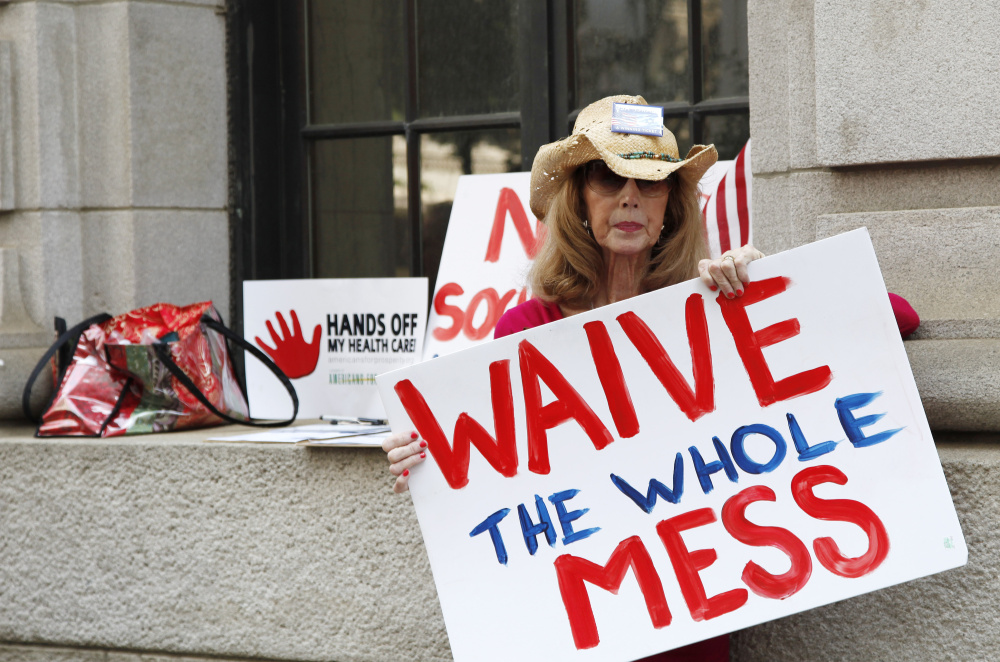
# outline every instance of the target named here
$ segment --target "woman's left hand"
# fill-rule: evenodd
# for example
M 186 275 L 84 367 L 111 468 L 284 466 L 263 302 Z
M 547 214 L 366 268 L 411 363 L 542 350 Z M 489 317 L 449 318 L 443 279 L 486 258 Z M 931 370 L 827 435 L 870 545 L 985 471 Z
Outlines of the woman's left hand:
M 765 255 L 748 243 L 741 248 L 725 251 L 720 258 L 712 259 L 704 259 L 699 262 L 699 275 L 702 281 L 714 291 L 717 289 L 729 299 L 743 295 L 745 285 L 750 282 L 747 267 L 751 261 L 761 258 Z

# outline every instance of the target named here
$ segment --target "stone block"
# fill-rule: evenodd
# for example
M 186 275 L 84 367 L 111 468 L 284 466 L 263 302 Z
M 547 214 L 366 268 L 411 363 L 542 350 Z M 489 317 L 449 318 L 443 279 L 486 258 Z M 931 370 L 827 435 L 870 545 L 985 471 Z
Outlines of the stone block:
M 788 123 L 789 103 L 787 37 L 783 30 L 775 30 L 774 25 L 786 25 L 789 9 L 789 0 L 748 3 L 748 36 L 749 92 L 753 102 L 750 108 L 750 131 L 753 141 L 752 167 L 755 174 L 786 171 L 789 166 Z M 756 179 L 754 183 L 756 197 Z
M 129 2 L 117 2 L 107 4 L 81 5 L 76 8 L 79 73 L 79 124 L 81 204 L 84 208 L 120 208 L 130 206 L 132 193 L 132 128 L 130 119 Z
M 429 567 L 410 498 L 393 494 L 384 456 L 380 449 L 314 449 L 276 445 L 203 443 L 207 435 L 244 432 L 236 427 L 119 439 L 32 439 L 29 427 L 6 428 L 0 438 L 0 527 L 8 544 L 0 544 L 0 640 L 9 643 L 25 642 L 198 657 L 352 661 L 409 660 L 443 661 L 452 659 Z
M 10 339 L 25 337 L 29 338 L 41 331 L 28 316 L 23 303 L 21 291 L 20 262 L 20 256 L 15 248 L 0 247 L 0 347 L 24 346 L 23 343 L 12 344 Z
M 753 178 L 753 204 L 754 244 L 769 254 L 800 246 L 815 240 L 815 225 L 817 216 L 831 207 L 829 179 L 831 175 L 825 172 L 813 171 L 788 174 L 770 174 Z
M 924 210 L 1000 206 L 1000 187 L 995 185 L 1000 173 L 1000 163 L 987 161 L 965 161 L 930 164 L 911 164 L 871 169 L 814 170 L 798 172 L 756 174 L 754 180 L 754 243 L 768 254 L 817 240 L 817 219 L 822 215 L 877 212 L 901 210 Z
M 821 163 L 830 166 L 1000 156 L 1000 124 L 996 120 L 994 99 L 1000 96 L 1000 53 L 996 36 L 1000 31 L 1000 15 L 994 4 L 965 0 L 923 0 L 917 3 L 901 3 L 896 0 L 874 0 L 862 3 L 841 0 L 815 3 L 815 72 L 817 153 Z
M 800 245 L 795 238 L 795 224 L 789 214 L 789 198 L 786 192 L 789 181 L 788 177 L 780 175 L 755 175 L 753 179 L 752 205 L 753 231 L 753 244 L 766 254 L 773 254 Z
M 812 168 L 819 165 L 816 153 L 816 94 L 814 37 L 814 14 L 812 1 L 795 0 L 789 3 L 788 14 L 782 29 L 773 31 L 787 38 L 788 118 L 788 140 L 789 164 L 792 169 Z
M 208 6 L 202 7 L 174 4 L 130 3 L 129 8 L 129 43 L 133 206 L 139 207 L 185 207 L 222 209 L 226 206 L 228 181 L 226 99 L 225 19 Z
M 906 341 L 905 346 L 914 376 L 929 423 L 934 430 L 983 431 L 1000 431 L 1000 338 L 981 339 L 929 340 Z
M 38 176 L 40 181 L 38 206 L 44 209 L 79 207 L 79 157 L 77 107 L 77 49 L 75 12 L 73 7 L 59 4 L 37 3 L 36 24 L 37 71 L 24 73 L 37 76 L 37 105 L 33 110 L 38 116 Z
M 21 291 L 25 308 L 31 320 L 43 328 L 50 329 L 52 317 L 57 315 L 70 320 L 82 319 L 82 300 L 81 277 L 82 273 L 80 215 L 72 211 L 13 212 L 0 223 L 0 245 L 17 247 L 20 258 Z
M 952 323 L 966 321 L 979 326 L 982 333 L 994 328 L 1000 320 L 1000 298 L 994 295 L 1000 245 L 1000 207 L 972 207 L 966 208 L 911 210 L 820 215 L 817 220 L 816 238 L 820 239 L 861 227 L 868 227 L 888 289 L 908 299 L 920 315 L 926 331 L 931 334 L 937 322 Z M 974 337 L 971 329 L 967 337 Z
M 4 347 L 0 345 L 0 385 L 0 426 L 9 425 L 6 421 L 13 420 L 23 420 L 22 399 L 23 391 L 28 377 L 54 338 L 51 332 L 40 338 L 36 347 Z M 36 415 L 40 415 L 52 392 L 51 373 L 46 372 L 39 376 L 32 391 L 31 404 L 32 410 Z M 0 589 L 0 597 L 4 593 Z
M 40 205 L 39 127 L 40 119 L 38 108 L 39 66 L 38 37 L 36 33 L 36 22 L 38 8 L 36 3 L 16 3 L 2 8 L 3 15 L 0 21 L 0 40 L 10 43 L 10 60 L 12 71 L 12 86 L 10 98 L 14 139 L 13 156 L 16 167 L 16 176 L 14 180 L 14 199 L 21 208 L 37 209 Z
M 13 209 L 15 204 L 14 182 L 15 178 L 13 101 L 12 103 L 13 83 L 12 46 L 10 42 L 0 40 L 0 211 L 8 211 Z
M 104 651 L 46 647 L 16 646 L 0 645 L 0 662 L 108 662 Z
M 229 318 L 229 289 L 230 267 L 229 220 L 225 211 L 135 211 L 134 244 L 131 249 L 135 263 L 135 306 L 144 306 L 163 301 L 181 305 L 211 299 L 229 325 L 233 322 Z
M 1000 173 L 1000 161 L 950 161 L 931 164 L 912 164 L 888 166 L 879 168 L 849 169 L 832 171 L 826 179 L 821 206 L 816 206 L 820 213 L 837 213 L 1000 206 L 1000 187 L 995 185 Z M 802 191 L 800 195 L 808 195 L 809 191 Z
M 967 566 L 743 630 L 731 638 L 731 659 L 735 662 L 869 662 L 873 660 L 994 660 L 1000 645 L 1000 530 L 996 525 L 996 515 L 1000 510 L 1000 453 L 996 451 L 1000 436 L 938 435 L 938 449 L 970 552 Z
M 136 254 L 134 213 L 128 210 L 116 211 L 87 212 L 82 215 L 83 290 L 84 298 L 83 307 L 85 316 L 103 312 L 115 315 L 136 308 L 136 282 L 140 275 L 137 270 L 137 265 L 146 265 L 144 253 Z M 145 251 L 156 249 L 156 245 L 143 247 Z

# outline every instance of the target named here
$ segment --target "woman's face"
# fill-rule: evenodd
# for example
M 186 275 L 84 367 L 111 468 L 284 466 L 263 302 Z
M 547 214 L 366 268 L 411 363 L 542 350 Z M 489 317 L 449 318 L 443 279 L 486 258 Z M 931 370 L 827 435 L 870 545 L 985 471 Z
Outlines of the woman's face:
M 605 252 L 625 256 L 632 256 L 648 252 L 659 239 L 669 194 L 669 184 L 665 182 L 642 182 L 641 190 L 635 179 L 627 179 L 617 191 L 613 190 L 616 185 L 621 183 L 621 178 L 611 172 L 603 162 L 586 165 L 583 194 L 588 220 L 595 239 Z

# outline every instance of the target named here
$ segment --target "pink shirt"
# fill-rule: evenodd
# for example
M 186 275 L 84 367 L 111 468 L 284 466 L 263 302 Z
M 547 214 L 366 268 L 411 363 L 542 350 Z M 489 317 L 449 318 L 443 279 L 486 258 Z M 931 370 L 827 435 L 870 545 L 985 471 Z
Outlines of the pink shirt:
M 564 318 L 557 303 L 548 303 L 536 298 L 527 301 L 505 312 L 497 322 L 494 332 L 494 339 L 499 338 Z
M 540 299 L 532 299 L 509 310 L 501 316 L 497 323 L 494 333 L 494 338 L 498 338 L 564 318 L 557 303 L 547 303 Z M 919 325 L 919 316 L 905 298 L 892 293 L 888 293 L 893 312 L 901 335 L 904 339 L 914 332 Z

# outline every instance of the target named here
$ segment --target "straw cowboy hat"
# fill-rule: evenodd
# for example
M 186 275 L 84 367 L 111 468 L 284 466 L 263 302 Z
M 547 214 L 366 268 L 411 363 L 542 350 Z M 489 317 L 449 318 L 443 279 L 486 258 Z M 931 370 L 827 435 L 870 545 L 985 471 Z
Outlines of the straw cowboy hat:
M 593 160 L 603 160 L 612 171 L 626 178 L 660 180 L 681 169 L 685 177 L 693 177 L 697 182 L 709 167 L 717 161 L 718 155 L 714 145 L 694 145 L 684 159 L 680 159 L 675 136 L 665 128 L 661 137 L 611 132 L 613 103 L 622 103 L 647 105 L 642 96 L 619 95 L 604 98 L 591 104 L 580 112 L 571 135 L 561 140 L 542 146 L 534 159 L 531 175 L 530 208 L 537 218 L 543 218 L 554 195 L 567 177 L 571 176 L 577 167 Z

